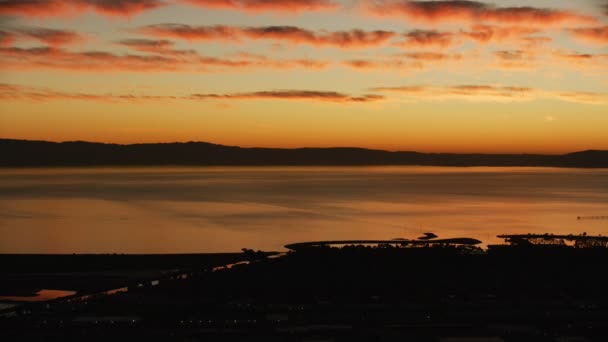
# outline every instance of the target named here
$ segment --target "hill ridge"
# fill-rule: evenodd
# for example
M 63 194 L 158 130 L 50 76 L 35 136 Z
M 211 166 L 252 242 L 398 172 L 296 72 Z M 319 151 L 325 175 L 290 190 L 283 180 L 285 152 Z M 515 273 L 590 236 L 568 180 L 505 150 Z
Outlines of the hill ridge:
M 412 165 L 435 166 L 538 166 L 604 168 L 608 167 L 608 150 L 586 150 L 557 155 L 537 154 L 434 153 L 427 153 L 412 151 L 390 151 L 357 147 L 312 147 L 290 148 L 242 147 L 217 144 L 201 141 L 123 144 L 77 141 L 53 142 L 37 140 L 0 139 L 0 167 L 71 166 L 123 166 L 182 165 L 186 166 L 225 165 L 259 166 L 284 165 L 304 166 L 339 165 Z

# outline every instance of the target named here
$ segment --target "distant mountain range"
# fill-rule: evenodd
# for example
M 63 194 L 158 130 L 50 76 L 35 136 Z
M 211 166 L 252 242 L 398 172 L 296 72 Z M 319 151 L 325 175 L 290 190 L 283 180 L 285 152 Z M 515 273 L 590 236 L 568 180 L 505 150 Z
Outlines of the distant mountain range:
M 388 151 L 346 147 L 334 148 L 299 148 L 293 149 L 271 148 L 245 148 L 201 142 L 169 143 L 153 143 L 124 145 L 84 142 L 55 142 L 0 139 L 0 167 L 85 166 L 126 166 L 149 165 L 257 165 L 261 166 L 280 165 L 414 165 L 441 166 L 540 166 L 602 168 L 608 167 L 608 150 L 590 150 L 559 155 L 521 154 L 465 154 L 443 153 L 424 153 L 404 151 L 392 152 Z

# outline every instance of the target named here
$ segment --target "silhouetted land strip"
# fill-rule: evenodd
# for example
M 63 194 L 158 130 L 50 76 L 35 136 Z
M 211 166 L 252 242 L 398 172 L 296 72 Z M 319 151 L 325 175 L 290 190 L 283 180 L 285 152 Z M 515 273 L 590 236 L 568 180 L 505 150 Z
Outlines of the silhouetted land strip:
M 482 243 L 479 240 L 471 238 L 432 239 L 421 238 L 417 240 L 402 239 L 384 240 L 334 240 L 324 241 L 302 242 L 285 245 L 285 248 L 295 251 L 302 250 L 308 248 L 313 248 L 350 245 L 370 245 L 390 247 L 394 246 L 399 247 L 422 247 L 447 246 L 449 245 L 457 247 L 473 246 Z
M 289 165 L 411 165 L 442 166 L 539 166 L 601 168 L 608 167 L 608 151 L 591 150 L 559 155 L 521 154 L 474 154 L 424 153 L 404 151 L 395 152 L 360 148 L 303 148 L 291 149 L 269 148 L 245 148 L 212 144 L 203 142 L 145 144 L 122 145 L 84 142 L 65 142 L 59 143 L 39 141 L 0 139 L 0 166 L 7 167 L 80 166 L 126 166 L 149 165 Z
M 483 253 L 462 253 L 468 240 L 452 239 L 452 243 L 410 247 L 377 242 L 373 248 L 365 240 L 361 245 L 336 243 L 343 248 L 332 247 L 333 241 L 309 243 L 282 257 L 255 261 L 249 264 L 213 272 L 208 270 L 195 272 L 186 279 L 166 279 L 156 286 L 137 287 L 116 295 L 92 298 L 86 302 L 61 303 L 0 321 L 0 331 L 11 340 L 79 340 L 96 341 L 113 339 L 122 340 L 299 341 L 311 340 L 354 341 L 443 341 L 445 337 L 480 338 L 476 341 L 608 341 L 608 280 L 604 273 L 608 259 L 608 248 L 589 245 L 564 246 L 558 242 L 569 235 L 536 235 L 506 236 L 511 244 Z M 531 241 L 532 245 L 521 243 L 520 237 Z M 575 240 L 588 240 L 596 237 L 580 237 Z
M 45 255 L 41 254 L 0 254 L 0 264 L 2 268 L 0 272 L 0 295 L 11 296 L 17 295 L 32 296 L 40 289 L 63 289 L 87 293 L 121 287 L 133 281 L 150 278 L 157 278 L 177 270 L 186 270 L 217 266 L 244 260 L 244 253 L 212 253 L 208 254 L 152 254 L 148 255 L 102 254 Z

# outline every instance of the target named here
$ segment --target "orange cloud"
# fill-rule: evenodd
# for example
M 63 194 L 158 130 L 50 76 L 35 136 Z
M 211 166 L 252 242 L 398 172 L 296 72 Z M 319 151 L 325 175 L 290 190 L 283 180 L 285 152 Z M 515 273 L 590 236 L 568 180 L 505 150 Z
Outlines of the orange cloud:
M 122 45 L 128 47 L 137 51 L 145 52 L 160 53 L 170 53 L 176 51 L 172 49 L 174 43 L 168 40 L 161 40 L 139 39 L 125 39 L 117 42 L 117 44 Z
M 410 99 L 417 100 L 440 100 L 455 99 L 477 101 L 496 101 L 500 102 L 504 101 L 529 100 L 533 89 L 524 87 L 520 87 L 480 85 L 435 86 L 435 87 L 415 85 L 416 86 L 380 87 L 370 89 L 379 92 L 395 92 L 407 95 Z
M 563 52 L 557 51 L 553 53 L 553 56 L 565 62 L 565 66 L 574 68 L 578 70 L 586 69 L 589 70 L 594 70 L 594 74 L 605 74 L 608 69 L 608 54 L 592 54 L 588 53 L 568 52 Z
M 374 31 L 353 30 L 349 31 L 321 31 L 317 32 L 293 26 L 238 27 L 217 25 L 213 26 L 193 26 L 181 24 L 158 24 L 141 28 L 141 32 L 157 37 L 174 38 L 189 40 L 229 40 L 237 41 L 243 38 L 256 39 L 266 39 L 279 40 L 318 46 L 327 45 L 343 48 L 352 48 L 381 45 L 394 36 L 394 32 L 378 30 Z
M 507 41 L 511 41 L 531 47 L 552 41 L 552 39 L 547 37 L 538 37 L 529 35 L 541 32 L 539 29 L 530 27 L 516 26 L 498 26 L 477 24 L 471 26 L 470 30 L 460 30 L 456 32 L 416 29 L 403 34 L 405 41 L 399 42 L 394 44 L 395 46 L 412 47 L 432 47 L 445 48 L 453 45 L 462 43 L 463 39 L 469 39 L 481 43 L 488 43 L 492 41 L 496 41 L 500 42 Z
M 74 2 L 86 7 L 91 7 L 96 11 L 102 14 L 113 16 L 131 16 L 150 10 L 165 6 L 166 2 L 159 0 L 71 0 Z
M 451 59 L 460 59 L 463 57 L 459 54 L 451 54 L 453 55 L 443 53 L 431 52 L 412 52 L 408 53 L 399 54 L 398 56 L 402 56 L 410 59 L 424 61 L 441 61 Z
M 501 51 L 496 51 L 495 50 L 494 55 L 500 59 L 505 60 L 510 60 L 508 61 L 515 60 L 520 60 L 524 58 L 525 54 L 525 52 L 521 50 L 517 50 L 511 51 L 503 50 Z
M 121 95 L 105 94 L 75 93 L 57 91 L 45 88 L 41 88 L 7 84 L 0 84 L 0 100 L 22 100 L 39 101 L 62 100 L 79 100 L 111 102 L 138 102 L 156 100 L 171 100 L 180 99 L 180 97 L 162 95 L 158 96 L 154 95 L 141 95 L 125 94 Z
M 460 35 L 479 42 L 486 43 L 493 40 L 498 41 L 515 38 L 524 38 L 528 35 L 540 32 L 540 30 L 534 28 L 514 26 L 502 27 L 486 25 L 475 25 L 471 27 L 470 31 L 461 30 Z
M 608 104 L 608 94 L 597 93 L 591 92 L 557 92 L 552 95 L 558 99 L 570 102 L 584 103 L 589 104 Z
M 12 47 L 8 48 L 0 48 L 0 70 L 7 69 L 13 70 L 54 69 L 90 72 L 124 71 L 131 72 L 219 72 L 231 69 L 276 68 L 280 69 L 295 68 L 307 68 L 317 69 L 326 67 L 328 62 L 306 59 L 283 60 L 279 59 L 229 58 L 223 58 L 200 55 L 193 51 L 182 51 L 166 50 L 166 53 L 159 54 L 137 55 L 128 54 L 122 55 L 99 51 L 79 52 L 71 52 L 61 49 L 47 47 L 25 48 Z
M 401 42 L 394 44 L 398 46 L 419 47 L 446 47 L 452 44 L 453 38 L 453 34 L 450 32 L 442 32 L 434 30 L 413 30 L 402 35 L 407 39 L 403 42 Z
M 61 92 L 48 89 L 6 84 L 0 84 L 0 100 L 26 100 L 37 101 L 60 100 L 79 100 L 113 102 L 136 102 L 160 100 L 164 101 L 169 100 L 237 100 L 260 99 L 301 100 L 307 100 L 329 102 L 353 103 L 354 102 L 370 102 L 384 99 L 384 96 L 372 94 L 367 94 L 359 96 L 355 96 L 333 91 L 299 90 L 279 90 L 248 92 L 225 94 L 194 94 L 182 96 L 146 95 L 122 94 L 123 95 L 109 94 L 96 94 Z
M 576 91 L 548 91 L 540 90 L 528 87 L 483 85 L 474 85 L 434 86 L 425 86 L 421 85 L 389 87 L 379 87 L 369 89 L 376 92 L 390 92 L 402 94 L 407 100 L 414 101 L 438 101 L 449 100 L 486 101 L 501 102 L 524 101 L 532 100 L 542 98 L 551 98 L 571 102 L 591 104 L 604 104 L 608 103 L 608 94 Z
M 238 40 L 240 34 L 239 30 L 229 26 L 218 25 L 212 26 L 193 26 L 182 24 L 177 24 L 170 23 L 166 24 L 159 24 L 146 26 L 140 29 L 142 33 L 157 37 L 166 38 L 175 38 L 187 40 Z
M 14 42 L 15 41 L 14 36 L 12 33 L 4 31 L 0 31 L 0 47 L 3 47 L 12 46 Z
M 355 59 L 343 61 L 342 64 L 349 67 L 360 70 L 387 69 L 399 69 L 403 71 L 407 71 L 424 69 L 428 63 L 437 63 L 462 60 L 463 56 L 461 54 L 457 53 L 450 54 L 437 52 L 419 51 L 415 52 L 411 52 L 394 54 L 383 58 L 373 60 L 371 59 Z
M 355 69 L 362 70 L 385 69 L 399 69 L 404 70 L 419 69 L 423 68 L 423 64 L 419 62 L 407 62 L 400 59 L 378 60 L 360 59 L 346 60 L 342 64 Z
M 264 91 L 228 94 L 193 94 L 191 98 L 200 99 L 276 99 L 289 99 L 296 100 L 309 99 L 322 101 L 339 102 L 367 102 L 376 101 L 384 99 L 384 96 L 372 94 L 367 94 L 360 96 L 355 96 L 333 91 L 320 91 L 298 90 L 275 90 L 271 91 Z
M 498 51 L 493 51 L 494 56 L 498 59 L 498 67 L 504 69 L 531 69 L 535 67 L 535 63 L 534 63 L 536 54 L 534 52 L 525 50 L 502 50 Z
M 608 26 L 600 26 L 602 27 L 580 28 L 576 28 L 568 30 L 573 36 L 584 41 L 597 44 L 606 45 L 608 44 Z
M 556 56 L 564 59 L 576 61 L 588 61 L 598 56 L 592 54 L 572 53 L 555 53 Z
M 73 31 L 53 29 L 38 27 L 29 27 L 27 28 L 22 28 L 14 30 L 14 33 L 19 36 L 29 39 L 33 39 L 46 44 L 56 47 L 85 41 L 84 38 L 79 34 Z
M 39 0 L 7 0 L 0 2 L 0 15 L 16 15 L 21 16 L 44 17 L 65 14 L 74 10 L 74 9 L 70 1 Z
M 549 37 L 538 36 L 534 36 L 532 37 L 524 37 L 520 38 L 521 42 L 528 48 L 535 48 L 542 45 L 553 42 L 553 39 Z
M 336 2 L 328 0 L 181 0 L 181 2 L 207 8 L 228 9 L 256 12 L 261 11 L 295 12 L 308 11 L 330 10 L 339 7 Z
M 9 15 L 35 17 L 45 17 L 69 15 L 86 11 L 91 9 L 101 14 L 109 16 L 129 17 L 143 12 L 161 7 L 166 5 L 165 1 L 157 0 L 5 0 L 0 3 L 0 15 Z
M 531 7 L 498 7 L 483 2 L 462 0 L 431 1 L 383 0 L 367 0 L 365 6 L 367 11 L 375 15 L 388 16 L 404 16 L 411 20 L 422 21 L 432 23 L 448 21 L 457 21 L 480 22 L 488 21 L 502 23 L 512 23 L 542 25 L 557 24 L 565 22 L 596 23 L 597 19 L 570 11 Z

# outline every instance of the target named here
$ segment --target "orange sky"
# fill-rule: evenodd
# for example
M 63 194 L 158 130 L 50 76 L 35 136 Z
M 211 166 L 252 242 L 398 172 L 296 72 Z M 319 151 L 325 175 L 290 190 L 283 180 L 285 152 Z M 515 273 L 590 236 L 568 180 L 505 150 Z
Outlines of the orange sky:
M 160 0 L 43 0 L 32 2 L 9 0 L 0 3 L 0 137 L 59 141 L 78 140 L 123 143 L 177 141 L 205 141 L 229 145 L 281 147 L 324 146 L 350 146 L 431 152 L 507 152 L 558 153 L 589 149 L 608 149 L 608 3 L 604 1 L 504 1 L 498 2 L 377 0 L 373 1 L 295 0 L 262 1 Z

